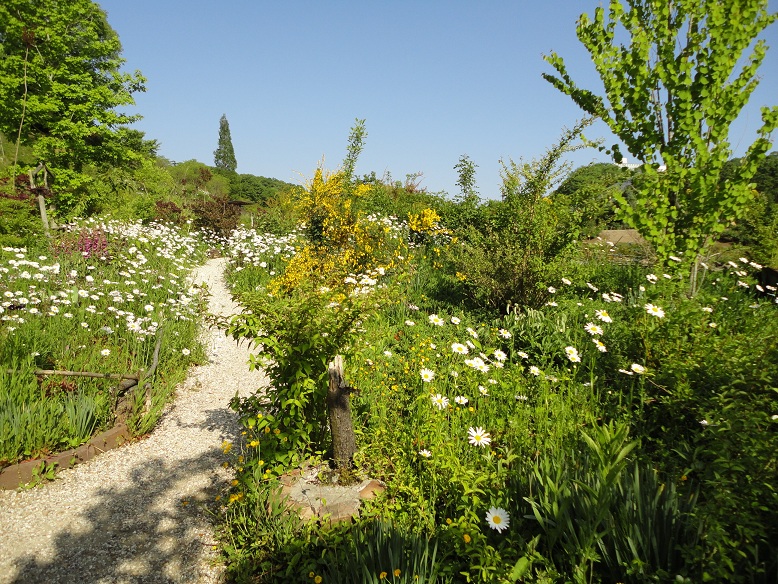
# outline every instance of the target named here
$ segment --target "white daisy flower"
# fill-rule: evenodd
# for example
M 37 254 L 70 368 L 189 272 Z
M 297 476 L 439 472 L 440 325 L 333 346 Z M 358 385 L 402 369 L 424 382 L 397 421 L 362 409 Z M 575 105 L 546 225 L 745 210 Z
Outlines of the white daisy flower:
M 433 380 L 435 376 L 435 372 L 429 369 L 424 368 L 420 371 L 420 375 L 423 382 L 429 382 Z
M 441 410 L 445 409 L 449 404 L 449 400 L 447 397 L 440 394 L 436 394 L 430 397 L 434 406 Z
M 655 316 L 659 318 L 662 318 L 666 315 L 663 309 L 648 302 L 644 307 L 647 313 L 651 315 Z
M 452 343 L 451 348 L 454 353 L 465 355 L 469 353 L 469 350 L 467 346 L 461 343 L 460 343 L 454 342 L 456 343 Z
M 491 442 L 490 434 L 484 431 L 484 429 L 480 427 L 475 427 L 477 428 L 470 427 L 468 431 L 469 441 L 472 445 L 484 447 L 489 445 Z
M 486 520 L 490 528 L 501 532 L 509 527 L 510 521 L 509 515 L 507 511 L 501 508 L 490 507 L 486 515 Z
M 580 357 L 576 348 L 571 346 L 565 347 L 565 352 L 568 359 L 572 362 L 577 363 L 581 361 Z

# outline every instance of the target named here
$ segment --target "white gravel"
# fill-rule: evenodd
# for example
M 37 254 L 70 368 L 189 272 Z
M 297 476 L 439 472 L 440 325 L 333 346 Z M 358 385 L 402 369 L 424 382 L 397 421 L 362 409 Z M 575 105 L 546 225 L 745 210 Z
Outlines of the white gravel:
M 215 541 L 210 512 L 214 498 L 232 476 L 221 465 L 226 459 L 221 450 L 223 440 L 238 441 L 240 434 L 235 415 L 227 405 L 237 391 L 244 395 L 268 384 L 262 373 L 248 371 L 248 351 L 215 329 L 202 332 L 210 363 L 192 369 L 187 380 L 177 389 L 176 398 L 153 433 L 146 439 L 106 453 L 86 463 L 61 472 L 55 481 L 29 491 L 0 491 L 0 583 L 59 583 L 66 584 L 187 582 L 214 583 L 222 581 L 223 569 L 214 550 Z M 213 314 L 228 315 L 238 311 L 222 281 L 225 259 L 213 259 L 195 272 L 194 281 L 207 283 L 212 294 L 209 309 Z

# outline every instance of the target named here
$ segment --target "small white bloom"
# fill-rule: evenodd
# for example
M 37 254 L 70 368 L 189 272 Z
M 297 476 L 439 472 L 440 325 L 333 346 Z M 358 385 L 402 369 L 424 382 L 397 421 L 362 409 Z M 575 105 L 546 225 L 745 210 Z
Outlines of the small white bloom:
M 467 346 L 461 343 L 455 342 L 456 343 L 452 343 L 451 348 L 454 353 L 465 355 L 469 353 L 469 350 Z
M 576 348 L 571 346 L 565 347 L 565 352 L 568 359 L 572 362 L 577 363 L 581 361 L 580 357 Z
M 641 365 L 633 363 L 631 366 L 631 370 L 636 373 L 639 374 L 645 374 L 646 372 L 646 368 Z
M 433 380 L 435 376 L 435 372 L 429 369 L 424 368 L 420 371 L 420 375 L 423 382 L 429 382 Z
M 470 427 L 468 431 L 469 441 L 472 445 L 484 447 L 484 446 L 488 446 L 491 442 L 490 434 L 484 431 L 484 429 L 480 427 L 475 427 L 477 428 Z
M 659 318 L 662 318 L 666 315 L 663 309 L 648 302 L 644 307 L 647 313 L 651 315 L 655 316 Z
M 463 396 L 456 396 L 454 402 L 460 405 L 466 405 L 469 401 L 467 397 Z
M 486 519 L 489 527 L 500 532 L 508 528 L 510 523 L 509 515 L 507 511 L 501 508 L 490 507 L 486 515 Z
M 111 352 L 110 349 L 104 349 L 101 351 L 101 355 L 103 356 L 107 356 L 110 355 Z
M 432 454 L 429 450 L 425 449 L 423 449 L 419 451 L 419 455 L 425 458 L 429 458 L 433 455 Z
M 434 406 L 441 410 L 445 409 L 449 404 L 449 399 L 445 396 L 438 393 L 430 397 Z
M 430 323 L 437 326 L 443 326 L 446 322 L 436 314 L 431 314 L 428 318 Z

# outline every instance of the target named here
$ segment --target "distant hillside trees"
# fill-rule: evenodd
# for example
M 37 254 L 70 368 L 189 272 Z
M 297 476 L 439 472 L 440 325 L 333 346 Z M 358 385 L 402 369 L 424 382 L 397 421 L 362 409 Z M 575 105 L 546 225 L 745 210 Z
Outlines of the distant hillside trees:
M 217 148 L 214 153 L 214 163 L 217 168 L 224 169 L 230 171 L 235 172 L 237 168 L 237 163 L 231 137 L 229 124 L 225 114 L 223 114 L 220 120 L 218 143 Z
M 552 194 L 555 204 L 568 207 L 573 216 L 572 222 L 580 227 L 580 235 L 587 237 L 596 236 L 602 229 L 621 227 L 621 223 L 616 221 L 616 205 L 615 195 L 623 193 L 633 171 L 611 163 L 594 163 L 575 169 Z

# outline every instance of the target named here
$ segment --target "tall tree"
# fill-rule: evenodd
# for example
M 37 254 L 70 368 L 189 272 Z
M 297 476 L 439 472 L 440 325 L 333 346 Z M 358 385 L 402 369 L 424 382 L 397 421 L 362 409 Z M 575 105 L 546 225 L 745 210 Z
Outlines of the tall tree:
M 34 158 L 55 171 L 57 189 L 73 194 L 89 180 L 82 172 L 87 164 L 100 166 L 123 164 L 136 155 L 129 143 L 133 142 L 126 126 L 140 117 L 117 111 L 120 107 L 134 104 L 133 93 L 145 90 L 143 76 L 137 71 L 133 74 L 121 73 L 121 46 L 118 36 L 108 23 L 106 13 L 92 0 L 4 0 L 0 5 L 0 131 L 15 142 L 15 152 L 23 145 L 32 145 Z
M 767 11 L 768 0 L 625 0 L 610 0 L 608 12 L 602 7 L 596 8 L 593 21 L 583 13 L 577 25 L 577 36 L 588 50 L 605 88 L 605 99 L 588 90 L 579 88 L 569 75 L 562 58 L 554 52 L 545 57 L 559 74 L 542 76 L 573 99 L 587 113 L 603 120 L 643 165 L 643 173 L 635 200 L 618 199 L 623 219 L 642 233 L 655 247 L 662 260 L 673 254 L 682 255 L 690 274 L 691 293 L 696 290 L 696 269 L 701 253 L 730 220 L 740 217 L 753 197 L 749 183 L 770 144 L 769 135 L 778 123 L 778 107 L 762 108 L 763 126 L 730 181 L 719 181 L 721 170 L 731 155 L 728 132 L 758 84 L 757 71 L 768 48 L 763 40 L 754 41 L 777 17 Z M 622 158 L 617 145 L 612 150 L 617 163 Z M 740 61 L 749 47 L 753 47 L 750 56 Z
M 237 168 L 237 163 L 231 138 L 229 124 L 225 113 L 220 119 L 218 144 L 217 148 L 214 152 L 214 161 L 217 168 L 223 169 L 235 172 Z

